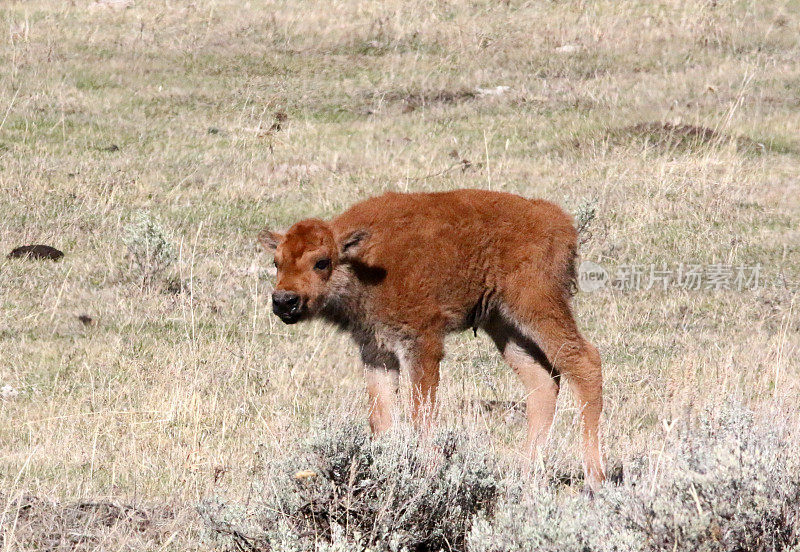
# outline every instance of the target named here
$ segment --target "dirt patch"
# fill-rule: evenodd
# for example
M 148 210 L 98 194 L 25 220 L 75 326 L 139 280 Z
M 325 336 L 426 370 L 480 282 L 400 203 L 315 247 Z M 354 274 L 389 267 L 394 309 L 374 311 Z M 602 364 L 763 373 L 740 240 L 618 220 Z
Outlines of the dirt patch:
M 748 137 L 729 134 L 704 126 L 663 122 L 656 121 L 639 123 L 606 131 L 603 135 L 586 138 L 580 138 L 569 141 L 565 148 L 580 150 L 598 148 L 622 147 L 633 145 L 666 153 L 684 151 L 695 152 L 711 148 L 731 147 L 742 153 L 761 154 L 770 151 L 787 154 L 792 149 L 778 144 L 760 142 Z
M 87 326 L 94 326 L 96 325 L 96 321 L 90 316 L 86 314 L 82 314 L 77 316 L 77 319 L 82 325 Z
M 29 495 L 24 495 L 9 502 L 1 500 L 8 504 L 0 529 L 0 547 L 18 550 L 30 549 L 52 551 L 74 551 L 104 549 L 125 550 L 141 549 L 146 543 L 159 544 L 173 538 L 180 525 L 173 510 L 169 508 L 143 508 L 112 501 L 81 501 L 69 503 L 59 503 Z
M 414 111 L 418 108 L 436 105 L 454 105 L 470 101 L 480 96 L 479 92 L 472 89 L 461 88 L 452 90 L 394 90 L 383 92 L 371 92 L 365 95 L 368 101 L 380 104 L 400 105 L 402 112 L 407 113 Z
M 730 135 L 707 127 L 685 124 L 676 124 L 664 122 L 645 122 L 618 129 L 609 133 L 610 141 L 634 141 L 639 140 L 654 147 L 665 150 L 674 149 L 695 149 L 708 146 L 721 146 L 734 145 L 738 150 L 743 151 L 761 152 L 767 149 L 765 145 L 747 137 Z

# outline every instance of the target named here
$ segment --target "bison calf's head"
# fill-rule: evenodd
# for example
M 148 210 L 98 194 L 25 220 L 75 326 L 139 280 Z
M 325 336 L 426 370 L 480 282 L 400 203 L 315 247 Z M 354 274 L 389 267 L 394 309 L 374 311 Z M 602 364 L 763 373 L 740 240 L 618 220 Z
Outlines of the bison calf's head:
M 353 230 L 338 237 L 328 223 L 317 219 L 308 219 L 295 224 L 284 234 L 273 232 L 266 228 L 259 233 L 258 240 L 268 252 L 274 252 L 274 263 L 277 269 L 277 282 L 272 296 L 273 312 L 285 323 L 290 324 L 313 317 L 327 302 L 332 292 L 332 277 L 341 266 L 353 257 L 367 236 L 367 232 L 363 230 Z

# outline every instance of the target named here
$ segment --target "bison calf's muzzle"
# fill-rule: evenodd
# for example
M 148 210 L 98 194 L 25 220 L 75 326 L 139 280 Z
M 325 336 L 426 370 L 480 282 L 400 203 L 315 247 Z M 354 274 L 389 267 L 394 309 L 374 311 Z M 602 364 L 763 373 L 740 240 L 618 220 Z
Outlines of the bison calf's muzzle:
M 273 293 L 272 297 L 273 311 L 284 323 L 292 324 L 300 320 L 302 312 L 302 301 L 300 296 L 295 292 L 283 290 L 278 290 Z

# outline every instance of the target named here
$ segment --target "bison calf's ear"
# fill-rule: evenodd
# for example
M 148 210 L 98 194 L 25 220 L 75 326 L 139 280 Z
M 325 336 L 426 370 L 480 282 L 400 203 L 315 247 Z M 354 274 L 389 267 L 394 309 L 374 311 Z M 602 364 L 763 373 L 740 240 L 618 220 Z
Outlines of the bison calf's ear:
M 340 242 L 340 258 L 345 259 L 354 257 L 359 251 L 369 237 L 369 232 L 365 230 L 359 229 L 344 235 Z
M 258 241 L 266 251 L 271 252 L 275 251 L 279 243 L 282 239 L 284 235 L 271 231 L 267 228 L 265 228 L 259 232 L 258 237 Z

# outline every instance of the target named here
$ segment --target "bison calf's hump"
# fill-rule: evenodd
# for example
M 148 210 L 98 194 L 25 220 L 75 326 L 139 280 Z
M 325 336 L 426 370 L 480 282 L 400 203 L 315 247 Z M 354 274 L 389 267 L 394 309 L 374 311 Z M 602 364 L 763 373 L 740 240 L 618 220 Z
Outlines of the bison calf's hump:
M 274 253 L 277 275 L 272 309 L 287 325 L 320 316 L 350 333 L 359 348 L 365 368 L 370 405 L 370 425 L 375 432 L 385 431 L 392 422 L 399 370 L 407 370 L 412 388 L 412 418 L 419 426 L 430 422 L 436 397 L 445 334 L 468 329 L 485 331 L 525 386 L 528 422 L 528 450 L 533 457 L 545 440 L 551 424 L 562 377 L 570 382 L 583 420 L 584 464 L 587 478 L 594 486 L 604 479 L 598 433 L 602 401 L 601 365 L 597 350 L 579 333 L 569 305 L 574 286 L 577 234 L 572 219 L 554 203 L 479 189 L 436 193 L 388 194 L 358 203 L 332 220 L 306 219 L 295 224 L 283 233 L 263 229 L 258 238 L 265 249 Z

